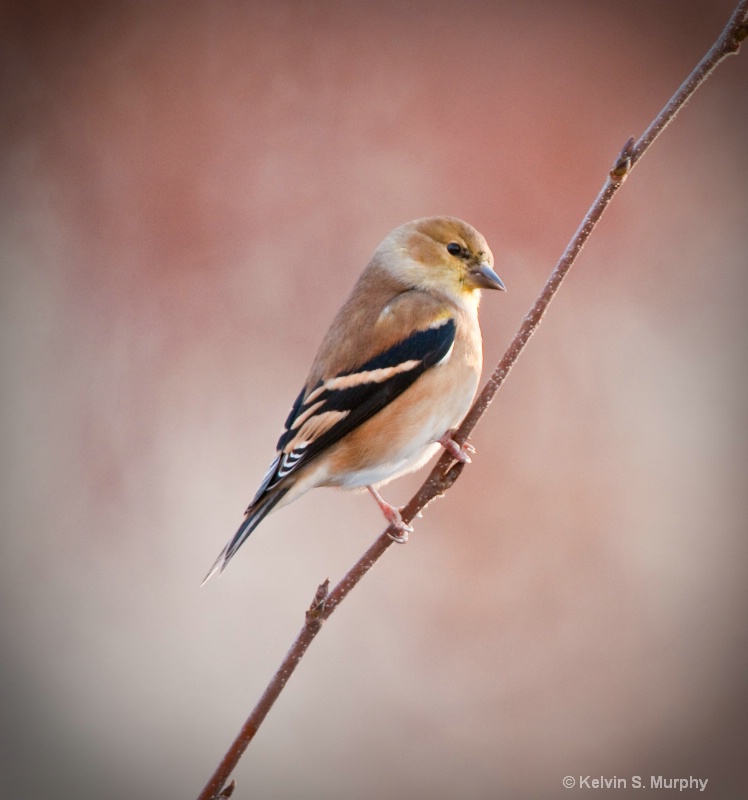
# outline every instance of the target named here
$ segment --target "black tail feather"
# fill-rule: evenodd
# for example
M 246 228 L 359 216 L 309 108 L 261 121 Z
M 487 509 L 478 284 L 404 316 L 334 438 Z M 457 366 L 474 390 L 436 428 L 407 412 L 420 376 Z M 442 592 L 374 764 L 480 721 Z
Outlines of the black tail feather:
M 231 559 L 253 531 L 287 493 L 288 488 L 283 488 L 268 493 L 253 503 L 247 510 L 245 518 L 236 533 L 220 554 L 203 581 L 202 586 L 215 574 L 223 571 Z

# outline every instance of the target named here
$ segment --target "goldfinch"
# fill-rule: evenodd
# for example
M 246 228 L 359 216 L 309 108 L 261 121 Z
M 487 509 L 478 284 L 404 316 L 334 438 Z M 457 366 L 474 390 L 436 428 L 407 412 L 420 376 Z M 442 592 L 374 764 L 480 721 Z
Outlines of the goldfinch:
M 245 515 L 244 520 L 203 581 L 223 570 L 250 534 L 271 511 L 291 503 L 312 488 L 328 486 L 350 489 L 367 487 L 398 534 L 395 540 L 404 541 L 411 528 L 403 523 L 398 510 L 382 500 L 375 487 L 422 466 L 443 446 L 458 460 L 469 461 L 470 446 L 460 448 L 450 437 L 467 413 L 476 391 L 482 367 L 482 339 L 477 315 L 481 289 L 506 289 L 493 268 L 493 256 L 483 236 L 472 226 L 451 216 L 416 219 L 393 230 L 380 244 L 324 338 L 302 390 L 293 405 L 277 445 L 276 455 Z

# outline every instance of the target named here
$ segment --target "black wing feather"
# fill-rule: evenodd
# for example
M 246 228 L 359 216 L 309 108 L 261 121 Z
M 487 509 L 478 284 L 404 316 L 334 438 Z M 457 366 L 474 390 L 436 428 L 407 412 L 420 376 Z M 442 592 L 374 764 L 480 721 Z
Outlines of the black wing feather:
M 324 382 L 320 382 L 308 392 L 302 391 L 289 414 L 284 431 L 277 444 L 279 455 L 266 476 L 254 502 L 265 492 L 273 489 L 280 480 L 309 462 L 344 436 L 368 420 L 412 385 L 422 374 L 445 358 L 454 344 L 456 329 L 455 321 L 449 317 L 443 324 L 414 332 L 410 336 L 354 369 L 339 373 L 336 378 L 382 369 L 392 368 L 409 361 L 416 361 L 417 365 L 410 369 L 396 373 L 382 381 L 369 381 L 345 388 L 325 389 L 315 395 L 311 403 L 304 402 L 304 398 L 322 386 Z M 293 427 L 294 421 L 312 405 L 321 401 L 322 405 L 314 413 L 321 414 L 331 411 L 348 411 L 346 415 L 306 446 L 283 455 L 282 451 L 298 432 Z

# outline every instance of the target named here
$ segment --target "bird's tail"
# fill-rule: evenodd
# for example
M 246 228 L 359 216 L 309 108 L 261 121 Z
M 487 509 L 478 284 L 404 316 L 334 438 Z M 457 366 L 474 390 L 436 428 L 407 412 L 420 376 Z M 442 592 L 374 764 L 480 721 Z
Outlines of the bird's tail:
M 236 533 L 223 550 L 202 582 L 201 586 L 205 584 L 214 574 L 222 572 L 235 554 L 252 532 L 284 496 L 289 488 L 283 488 L 279 490 L 269 492 L 254 501 L 246 511 L 245 518 Z

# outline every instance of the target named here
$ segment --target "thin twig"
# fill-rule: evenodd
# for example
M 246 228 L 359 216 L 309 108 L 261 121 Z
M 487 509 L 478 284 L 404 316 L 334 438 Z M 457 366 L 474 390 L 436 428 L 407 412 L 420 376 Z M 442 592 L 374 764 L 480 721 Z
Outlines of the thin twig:
M 739 51 L 740 43 L 748 37 L 748 0 L 740 0 L 727 25 L 712 47 L 638 140 L 630 139 L 624 146 L 598 195 L 509 346 L 454 437 L 459 444 L 464 443 L 477 423 L 484 414 L 532 335 L 536 330 L 557 290 L 610 202 L 634 166 L 704 81 L 725 58 Z M 329 594 L 329 580 L 320 586 L 306 615 L 305 623 L 270 683 L 216 770 L 199 796 L 197 800 L 217 800 L 226 782 L 264 719 L 324 622 L 394 541 L 388 535 L 395 532 L 390 525 L 374 542 Z M 445 450 L 421 487 L 400 513 L 404 522 L 409 522 L 436 497 L 442 495 L 461 474 L 464 464 L 455 462 Z

